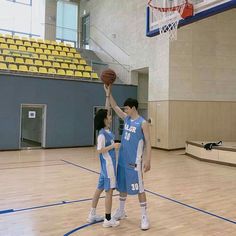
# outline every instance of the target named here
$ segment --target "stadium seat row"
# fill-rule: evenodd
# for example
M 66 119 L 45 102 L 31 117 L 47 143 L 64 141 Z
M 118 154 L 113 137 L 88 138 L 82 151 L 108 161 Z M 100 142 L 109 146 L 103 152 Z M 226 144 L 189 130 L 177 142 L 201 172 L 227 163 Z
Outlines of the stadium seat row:
M 10 64 L 0 62 L 0 70 L 6 70 L 24 72 L 28 72 L 46 74 L 52 74 L 68 76 L 74 76 L 84 78 L 89 78 L 98 79 L 98 77 L 97 73 L 90 73 L 85 71 L 83 72 L 76 70 L 68 70 L 57 68 L 59 69 L 54 68 L 50 68 L 33 66 L 22 65 Z

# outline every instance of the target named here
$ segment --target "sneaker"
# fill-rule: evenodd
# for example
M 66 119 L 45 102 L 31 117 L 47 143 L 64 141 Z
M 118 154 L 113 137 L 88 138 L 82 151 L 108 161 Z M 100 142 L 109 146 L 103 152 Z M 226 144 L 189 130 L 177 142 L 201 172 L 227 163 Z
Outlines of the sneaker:
M 104 217 L 99 215 L 95 215 L 89 214 L 88 219 L 87 217 L 87 222 L 90 223 L 92 223 L 104 220 Z
M 116 219 L 112 218 L 108 221 L 106 218 L 103 223 L 103 227 L 107 228 L 110 227 L 116 227 L 120 225 L 120 222 L 115 220 Z
M 141 218 L 141 229 L 144 230 L 148 230 L 150 227 L 149 221 L 147 216 L 143 215 Z
M 125 218 L 126 216 L 125 211 L 121 211 L 119 208 L 117 209 L 116 210 L 112 216 L 115 220 L 121 220 Z

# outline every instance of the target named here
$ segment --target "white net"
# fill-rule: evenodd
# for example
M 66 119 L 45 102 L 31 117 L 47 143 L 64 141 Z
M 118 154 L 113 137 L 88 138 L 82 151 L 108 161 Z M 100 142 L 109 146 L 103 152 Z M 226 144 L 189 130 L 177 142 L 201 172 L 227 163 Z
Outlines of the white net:
M 164 1 L 158 0 L 150 0 L 148 4 L 149 4 L 151 11 L 152 22 L 155 22 L 155 26 L 159 29 L 160 34 L 163 34 L 168 33 L 169 35 L 169 40 L 172 41 L 177 39 L 177 30 L 179 21 L 182 19 L 181 15 L 185 6 L 185 1 L 181 1 L 175 0 L 176 1 L 166 0 L 162 0 Z

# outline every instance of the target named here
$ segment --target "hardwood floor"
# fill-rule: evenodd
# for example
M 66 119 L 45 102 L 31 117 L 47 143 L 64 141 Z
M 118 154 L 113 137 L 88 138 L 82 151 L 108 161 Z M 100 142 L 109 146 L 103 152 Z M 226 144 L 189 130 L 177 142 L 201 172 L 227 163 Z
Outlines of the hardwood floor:
M 144 175 L 145 186 L 148 202 L 148 212 L 151 224 L 150 231 L 141 231 L 139 227 L 140 219 L 140 211 L 137 196 L 129 196 L 127 200 L 126 209 L 128 217 L 120 222 L 120 226 L 116 228 L 103 228 L 100 222 L 90 226 L 86 221 L 92 197 L 97 184 L 99 168 L 99 161 L 94 147 L 91 148 L 52 149 L 44 150 L 31 150 L 0 152 L 0 178 L 1 182 L 0 195 L 0 236 L 48 236 L 71 235 L 92 236 L 96 235 L 113 236 L 140 236 L 145 235 L 154 236 L 234 236 L 236 231 L 236 167 L 232 167 L 202 162 L 183 155 L 184 150 L 170 152 L 152 149 L 152 170 Z M 101 198 L 97 210 L 100 214 L 104 214 L 104 198 Z M 113 211 L 118 205 L 118 196 L 113 197 Z

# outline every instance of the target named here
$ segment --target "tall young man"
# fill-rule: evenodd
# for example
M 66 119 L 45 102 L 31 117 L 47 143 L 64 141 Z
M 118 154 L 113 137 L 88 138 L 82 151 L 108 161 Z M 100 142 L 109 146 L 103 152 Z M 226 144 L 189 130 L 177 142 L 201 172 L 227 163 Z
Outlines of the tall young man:
M 139 200 L 141 209 L 141 224 L 140 226 L 142 230 L 147 230 L 150 226 L 147 214 L 147 208 L 146 195 L 144 191 L 143 179 L 142 170 L 145 172 L 149 171 L 151 167 L 151 150 L 149 130 L 148 124 L 143 117 L 138 114 L 138 102 L 136 99 L 128 98 L 124 103 L 124 113 L 121 109 L 117 104 L 113 97 L 111 93 L 111 86 L 104 86 L 107 98 L 109 99 L 111 106 L 118 116 L 124 120 L 124 128 L 122 136 L 118 162 L 117 173 L 117 189 L 120 193 L 120 205 L 113 216 L 117 220 L 125 218 L 125 202 L 127 194 L 132 195 L 138 195 Z M 143 159 L 144 149 L 146 153 L 145 157 Z

